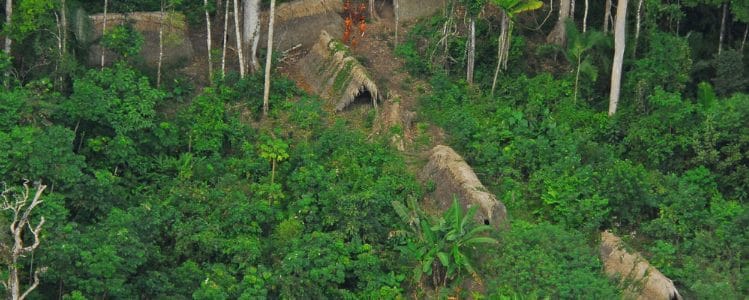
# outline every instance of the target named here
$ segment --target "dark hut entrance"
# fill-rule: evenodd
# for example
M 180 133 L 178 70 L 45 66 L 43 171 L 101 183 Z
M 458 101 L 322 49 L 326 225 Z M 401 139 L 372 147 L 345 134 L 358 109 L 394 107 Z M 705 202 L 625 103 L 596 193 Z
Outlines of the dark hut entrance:
M 344 110 L 348 110 L 351 111 L 370 108 L 373 104 L 373 100 L 371 92 L 364 88 L 359 93 L 354 99 L 354 101 L 349 104 Z

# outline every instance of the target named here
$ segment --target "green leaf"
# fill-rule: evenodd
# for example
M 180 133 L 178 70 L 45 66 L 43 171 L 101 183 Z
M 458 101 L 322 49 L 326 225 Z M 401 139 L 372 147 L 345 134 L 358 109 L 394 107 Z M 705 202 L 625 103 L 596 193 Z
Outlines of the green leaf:
M 500 243 L 495 239 L 490 237 L 476 237 L 468 239 L 464 243 L 465 245 L 484 244 L 496 244 Z

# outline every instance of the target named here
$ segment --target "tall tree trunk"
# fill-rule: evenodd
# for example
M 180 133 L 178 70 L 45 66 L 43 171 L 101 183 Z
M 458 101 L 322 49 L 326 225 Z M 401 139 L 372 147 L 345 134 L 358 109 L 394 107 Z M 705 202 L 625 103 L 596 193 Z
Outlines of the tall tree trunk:
M 749 24 L 747 24 L 746 27 L 744 35 L 742 41 L 740 49 L 743 54 L 744 47 L 747 39 L 747 37 L 748 33 L 749 35 Z
M 636 58 L 636 54 L 637 50 L 639 37 L 640 33 L 641 23 L 641 13 L 643 2 L 643 0 L 638 0 L 638 4 L 636 14 L 635 33 L 633 49 L 633 57 Z
M 212 32 L 210 19 L 210 15 L 208 9 L 208 0 L 204 0 L 204 9 L 206 24 L 207 35 L 206 40 L 207 47 L 208 69 L 208 81 L 210 85 L 213 79 L 213 73 L 212 75 L 213 70 L 212 51 Z
M 245 0 L 244 5 L 244 39 L 243 43 L 245 48 L 249 51 L 249 61 L 247 64 L 250 68 L 251 72 L 255 73 L 260 71 L 260 65 L 257 59 L 257 49 L 259 41 L 260 29 L 260 0 Z
M 271 0 L 271 4 L 270 8 L 268 34 L 267 49 L 265 71 L 265 82 L 264 86 L 263 109 L 263 116 L 267 117 L 269 106 L 270 80 L 271 67 L 273 48 L 274 21 L 275 17 L 275 0 Z
M 587 30 L 587 20 L 589 8 L 589 0 L 585 0 L 584 4 L 584 11 L 582 27 L 582 31 L 584 34 Z
M 67 11 L 66 0 L 61 0 L 61 7 L 60 12 L 61 12 L 62 34 L 62 43 L 63 55 L 66 54 L 67 44 L 67 36 L 68 28 Z
M 233 0 L 234 8 L 233 12 L 234 14 L 234 22 L 236 45 L 237 49 L 236 50 L 238 58 L 238 62 L 240 71 L 240 78 L 244 78 L 245 74 L 245 66 L 242 47 L 242 39 L 239 26 L 239 18 L 240 10 L 238 4 L 238 0 Z
M 475 18 L 473 15 L 470 19 L 470 38 L 467 56 L 467 76 L 466 80 L 469 84 L 473 84 L 473 80 L 475 61 Z
M 375 0 L 369 0 L 369 8 L 371 21 L 373 22 L 380 19 L 375 6 Z
M 501 31 L 500 36 L 498 39 L 497 66 L 496 66 L 493 80 L 491 94 L 493 95 L 495 90 L 499 72 L 501 70 L 506 70 L 507 64 L 509 46 L 511 42 L 512 21 L 506 13 L 502 11 L 501 27 Z
M 5 25 L 6 29 L 11 25 L 12 15 L 13 13 L 12 0 L 6 0 L 6 8 L 5 6 L 6 18 Z M 10 56 L 11 54 L 11 47 L 12 41 L 9 35 L 7 34 L 6 33 L 4 44 L 4 51 L 6 55 Z
M 725 31 L 726 18 L 727 14 L 727 3 L 724 3 L 723 6 L 721 23 L 719 39 L 718 50 L 718 54 L 721 54 L 722 50 L 723 43 Z
M 570 0 L 570 7 L 569 18 L 574 21 L 575 9 L 576 0 Z
M 160 4 L 159 35 L 159 53 L 157 67 L 157 88 L 160 88 L 162 70 L 163 54 L 163 35 L 164 13 L 164 0 L 161 0 Z
M 560 0 L 559 15 L 558 20 L 554 28 L 547 37 L 547 43 L 555 44 L 561 46 L 565 45 L 566 41 L 566 32 L 565 23 L 570 14 L 571 3 L 570 0 Z
M 224 27 L 223 34 L 222 57 L 221 67 L 222 73 L 222 77 L 225 75 L 226 71 L 226 59 L 228 39 L 228 26 L 229 6 L 230 2 L 228 0 L 225 2 Z
M 7 29 L 10 27 L 13 13 L 12 0 L 6 0 L 6 5 L 5 9 L 6 17 L 5 24 L 5 28 L 0 28 L 0 29 Z M 10 60 L 11 57 L 11 49 L 12 41 L 10 37 L 6 32 L 4 43 L 4 50 L 5 56 L 6 54 Z M 4 74 L 5 83 L 6 87 L 8 86 L 10 73 L 7 69 Z
M 616 14 L 614 30 L 615 44 L 615 49 L 613 63 L 611 81 L 610 96 L 609 111 L 608 113 L 610 117 L 616 113 L 619 100 L 621 83 L 623 58 L 626 44 L 625 34 L 626 28 L 626 13 L 628 0 L 618 0 L 617 10 Z
M 394 4 L 395 25 L 395 37 L 394 46 L 396 47 L 398 46 L 398 42 L 399 32 L 398 34 L 399 28 L 399 15 L 400 17 L 399 8 L 399 0 L 393 0 Z
M 604 15 L 603 29 L 603 33 L 605 34 L 609 32 L 609 26 L 611 18 L 611 8 L 612 4 L 611 3 L 612 0 L 605 0 Z
M 107 18 L 108 0 L 104 0 L 104 13 L 103 18 L 102 35 L 102 39 L 106 33 L 107 23 Z M 103 43 L 100 43 L 101 53 L 101 69 L 103 70 L 105 63 L 105 49 Z

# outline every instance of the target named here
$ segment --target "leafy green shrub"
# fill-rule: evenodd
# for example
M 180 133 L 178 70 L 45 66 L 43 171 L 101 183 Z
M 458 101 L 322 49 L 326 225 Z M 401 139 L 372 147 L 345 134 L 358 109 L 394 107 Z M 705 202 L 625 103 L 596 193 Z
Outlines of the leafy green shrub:
M 727 96 L 735 92 L 746 91 L 746 87 L 749 80 L 745 77 L 744 72 L 743 55 L 740 51 L 732 49 L 727 49 L 718 54 L 716 54 L 712 64 L 715 66 L 715 76 L 712 80 L 717 94 Z
M 619 297 L 615 285 L 602 274 L 602 266 L 595 249 L 585 244 L 586 238 L 575 230 L 566 230 L 559 226 L 546 223 L 532 224 L 522 221 L 514 221 L 511 225 L 511 229 L 500 234 L 498 247 L 486 249 L 491 251 L 490 258 L 485 264 L 488 277 L 488 294 L 493 295 L 505 294 L 513 292 L 523 295 L 533 294 L 541 298 L 559 298 L 563 299 L 574 298 L 614 299 Z

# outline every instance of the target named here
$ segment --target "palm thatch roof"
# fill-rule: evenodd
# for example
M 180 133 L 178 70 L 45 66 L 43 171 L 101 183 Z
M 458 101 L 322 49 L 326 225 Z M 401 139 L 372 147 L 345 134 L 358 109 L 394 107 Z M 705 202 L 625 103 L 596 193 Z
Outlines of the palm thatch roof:
M 438 145 L 432 149 L 429 161 L 422 171 L 421 176 L 426 180 L 432 180 L 435 184 L 435 190 L 427 196 L 441 209 L 447 209 L 453 201 L 453 197 L 457 197 L 462 207 L 466 209 L 470 206 L 479 205 L 474 220 L 482 224 L 489 224 L 497 228 L 505 228 L 508 223 L 507 211 L 503 203 L 497 200 L 495 196 L 487 191 L 472 169 L 458 153 L 448 146 Z
M 662 299 L 666 300 L 677 299 L 683 299 L 671 280 L 665 276 L 654 267 L 650 265 L 648 261 L 638 253 L 631 253 L 626 250 L 622 241 L 620 238 L 608 231 L 604 231 L 601 235 L 601 242 L 600 251 L 606 274 L 610 277 L 619 279 L 621 287 L 624 288 L 625 298 L 655 300 Z
M 380 97 L 379 89 L 366 70 L 348 51 L 348 47 L 333 39 L 324 29 L 320 34 L 318 40 L 304 59 L 300 63 L 302 73 L 307 81 L 315 90 L 320 95 L 334 100 L 336 110 L 341 111 L 354 102 L 356 98 L 365 92 L 369 92 L 376 109 Z

